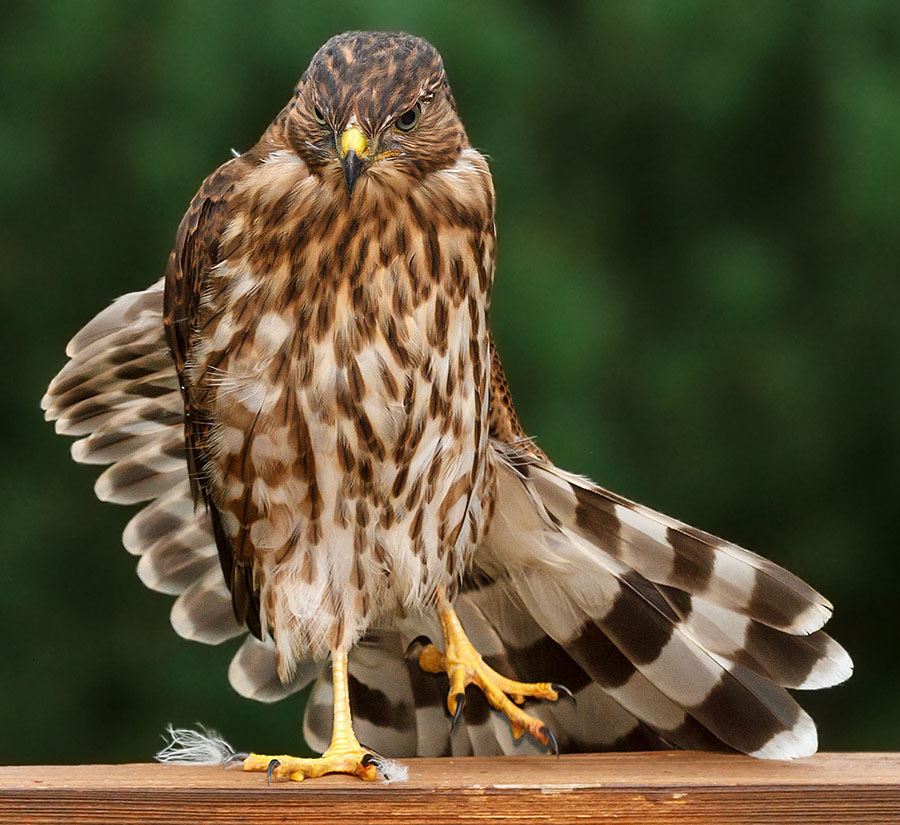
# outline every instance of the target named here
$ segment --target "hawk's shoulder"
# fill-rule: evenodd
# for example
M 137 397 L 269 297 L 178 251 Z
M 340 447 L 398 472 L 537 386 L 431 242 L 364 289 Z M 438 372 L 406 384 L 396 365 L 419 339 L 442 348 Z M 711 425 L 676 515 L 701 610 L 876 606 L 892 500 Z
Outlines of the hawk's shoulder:
M 164 306 L 167 335 L 178 370 L 182 373 L 190 343 L 191 327 L 204 282 L 211 268 L 218 262 L 221 238 L 228 221 L 231 202 L 238 182 L 253 168 L 253 162 L 243 156 L 228 161 L 207 177 L 192 200 L 179 226 L 173 251 L 170 256 L 166 272 Z
M 286 147 L 285 131 L 286 109 L 275 120 L 256 145 L 246 152 L 225 162 L 206 178 L 192 200 L 178 228 L 174 249 L 171 253 L 165 275 L 164 316 L 167 335 L 178 372 L 182 374 L 191 338 L 191 325 L 195 321 L 199 299 L 211 269 L 224 257 L 222 241 L 237 201 L 236 197 L 245 178 L 273 152 Z

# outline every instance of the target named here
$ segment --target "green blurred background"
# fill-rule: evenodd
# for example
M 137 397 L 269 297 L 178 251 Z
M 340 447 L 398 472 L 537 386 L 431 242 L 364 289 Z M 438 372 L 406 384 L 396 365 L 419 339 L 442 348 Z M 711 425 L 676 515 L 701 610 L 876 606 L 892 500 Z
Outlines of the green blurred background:
M 94 762 L 149 759 L 167 722 L 213 724 L 239 747 L 299 751 L 300 700 L 265 707 L 234 695 L 224 674 L 235 644 L 211 648 L 183 641 L 167 626 L 171 599 L 143 589 L 119 540 L 129 512 L 93 499 L 94 469 L 75 465 L 37 406 L 46 384 L 63 362 L 65 341 L 112 298 L 160 277 L 180 217 L 201 180 L 236 148 L 248 148 L 283 104 L 317 46 L 347 28 L 403 29 L 429 38 L 442 53 L 472 143 L 490 154 L 498 195 L 499 258 L 493 324 L 526 428 L 555 460 L 624 494 L 759 551 L 802 575 L 836 603 L 831 629 L 856 658 L 856 674 L 847 686 L 801 698 L 819 721 L 823 749 L 896 749 L 900 744 L 898 578 L 900 412 L 900 4 L 894 2 L 769 2 L 419 3 L 366 1 L 341 5 L 288 2 L 5 2 L 0 40 L 0 341 L 3 345 L 0 489 L 0 762 Z

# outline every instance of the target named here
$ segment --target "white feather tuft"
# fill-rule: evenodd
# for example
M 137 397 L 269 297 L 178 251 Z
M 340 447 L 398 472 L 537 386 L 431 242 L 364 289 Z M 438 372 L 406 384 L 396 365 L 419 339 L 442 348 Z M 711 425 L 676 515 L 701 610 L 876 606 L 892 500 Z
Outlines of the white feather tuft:
M 234 749 L 214 730 L 198 724 L 199 730 L 175 728 L 169 724 L 166 732 L 168 739 L 166 746 L 154 756 L 157 761 L 166 764 L 208 766 L 219 765 L 235 754 Z
M 409 775 L 409 769 L 405 764 L 392 760 L 379 757 L 377 768 L 382 776 L 384 784 L 390 784 L 408 781 Z

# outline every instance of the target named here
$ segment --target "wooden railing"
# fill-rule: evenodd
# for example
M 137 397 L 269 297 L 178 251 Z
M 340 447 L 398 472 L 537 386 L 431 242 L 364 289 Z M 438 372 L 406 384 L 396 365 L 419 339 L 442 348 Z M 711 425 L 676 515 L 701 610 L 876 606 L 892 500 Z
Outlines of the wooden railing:
M 282 780 L 267 787 L 265 775 L 230 769 L 153 765 L 0 767 L 0 823 L 200 823 L 248 825 L 255 823 L 539 823 L 609 822 L 646 825 L 654 823 L 777 823 L 883 825 L 900 824 L 900 754 L 825 754 L 792 762 L 759 761 L 739 756 L 681 752 L 550 757 L 516 757 L 406 760 L 411 772 L 407 782 L 387 784 L 334 776 L 298 783 Z

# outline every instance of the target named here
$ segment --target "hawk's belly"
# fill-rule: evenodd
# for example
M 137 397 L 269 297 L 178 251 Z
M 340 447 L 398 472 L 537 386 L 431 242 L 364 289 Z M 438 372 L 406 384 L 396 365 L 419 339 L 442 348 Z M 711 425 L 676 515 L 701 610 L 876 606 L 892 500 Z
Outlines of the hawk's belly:
M 405 312 L 396 313 L 397 272 L 385 270 L 368 287 L 381 293 L 361 309 L 350 290 L 338 290 L 333 305 L 299 326 L 270 311 L 258 315 L 254 336 L 231 350 L 208 380 L 216 389 L 214 434 L 223 525 L 242 558 L 251 558 L 260 579 L 263 615 L 278 637 L 283 633 L 297 634 L 311 650 L 349 643 L 382 614 L 416 609 L 431 603 L 437 588 L 453 588 L 484 531 L 486 506 L 494 477 L 487 465 L 487 379 L 489 367 L 483 303 L 462 294 L 452 297 L 436 288 Z

